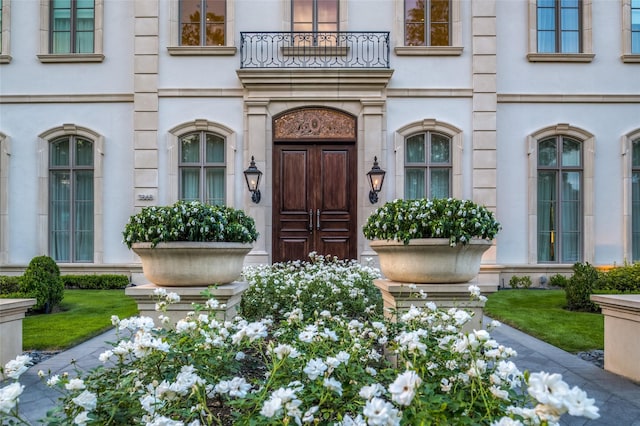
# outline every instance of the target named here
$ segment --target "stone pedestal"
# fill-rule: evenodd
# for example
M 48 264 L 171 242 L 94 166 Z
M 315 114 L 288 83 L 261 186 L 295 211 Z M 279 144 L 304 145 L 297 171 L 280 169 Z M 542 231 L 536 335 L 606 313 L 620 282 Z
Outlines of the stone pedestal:
M 604 317 L 604 366 L 605 370 L 621 375 L 640 383 L 640 293 L 632 295 L 591 295 L 591 300 L 600 306 Z
M 472 300 L 468 289 L 471 284 L 479 287 L 482 295 L 486 296 L 498 290 L 497 280 L 488 281 L 480 278 L 466 283 L 450 284 L 417 284 L 397 282 L 386 279 L 378 279 L 373 282 L 382 292 L 385 316 L 393 321 L 397 320 L 395 313 L 401 314 L 409 309 L 412 305 L 418 307 L 424 306 L 428 302 L 432 302 L 442 309 L 447 309 L 453 307 L 466 310 L 473 313 L 473 319 L 465 326 L 464 331 L 481 330 L 482 324 L 484 302 Z M 429 295 L 425 300 L 420 297 L 420 289 Z
M 125 294 L 133 298 L 138 304 L 139 315 L 153 318 L 157 325 L 159 325 L 158 317 L 162 314 L 170 318 L 172 324 L 186 317 L 187 313 L 194 310 L 193 303 L 204 305 L 209 298 L 201 293 L 206 291 L 209 287 L 170 287 L 164 286 L 160 287 L 153 284 L 147 284 L 138 286 L 125 288 Z M 248 288 L 248 283 L 243 281 L 235 281 L 228 284 L 220 285 L 216 288 L 211 288 L 210 293 L 221 304 L 226 304 L 225 308 L 216 310 L 216 318 L 220 320 L 229 320 L 236 316 L 242 293 Z M 168 293 L 177 293 L 180 297 L 180 302 L 168 305 L 166 313 L 159 312 L 154 309 L 158 298 L 153 294 L 157 288 L 162 288 Z
M 27 310 L 36 303 L 36 299 L 0 299 L 0 365 L 4 366 L 8 362 L 23 352 L 22 343 L 22 321 Z M 0 375 L 0 380 L 4 378 Z

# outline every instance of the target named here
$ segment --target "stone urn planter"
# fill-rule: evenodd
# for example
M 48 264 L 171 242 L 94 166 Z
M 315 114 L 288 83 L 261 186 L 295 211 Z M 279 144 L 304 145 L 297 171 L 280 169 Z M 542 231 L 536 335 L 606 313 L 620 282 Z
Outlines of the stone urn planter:
M 452 247 L 448 238 L 424 238 L 410 240 L 406 244 L 401 241 L 374 240 L 370 242 L 371 248 L 378 254 L 381 272 L 391 281 L 408 283 L 462 283 L 471 280 L 478 274 L 483 253 L 491 246 L 491 242 L 486 240 L 473 239 L 464 245 L 460 244 Z
M 245 257 L 253 247 L 248 243 L 220 242 L 162 242 L 153 247 L 151 243 L 132 243 L 132 250 L 140 257 L 144 276 L 151 282 L 159 286 L 172 287 L 186 287 L 205 286 L 231 283 L 240 277 Z

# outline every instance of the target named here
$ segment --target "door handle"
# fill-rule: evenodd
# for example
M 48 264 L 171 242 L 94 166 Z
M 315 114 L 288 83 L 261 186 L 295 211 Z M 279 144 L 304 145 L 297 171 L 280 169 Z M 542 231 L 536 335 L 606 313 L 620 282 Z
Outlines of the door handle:
M 317 209 L 316 214 L 316 229 L 319 230 L 320 230 L 321 226 L 320 221 L 320 209 Z
M 311 208 L 309 211 L 309 219 L 308 228 L 311 233 L 313 230 L 313 211 Z

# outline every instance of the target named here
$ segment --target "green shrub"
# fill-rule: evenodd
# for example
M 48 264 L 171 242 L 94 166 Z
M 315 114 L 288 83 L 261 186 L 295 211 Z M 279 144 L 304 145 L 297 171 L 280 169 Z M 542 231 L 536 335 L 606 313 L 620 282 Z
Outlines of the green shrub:
M 532 283 L 530 276 L 523 276 L 519 277 L 515 275 L 510 278 L 509 284 L 511 288 L 522 288 L 527 289 L 531 287 Z
M 33 308 L 38 311 L 42 310 L 46 313 L 51 313 L 53 307 L 60 303 L 63 299 L 64 287 L 60 275 L 59 267 L 51 257 L 47 256 L 39 256 L 32 259 L 21 278 L 20 291 L 35 297 L 37 301 Z
M 20 292 L 20 276 L 0 276 L 0 295 L 7 295 L 12 293 L 16 293 Z
M 574 273 L 568 281 L 565 287 L 565 292 L 567 303 L 567 309 L 577 311 L 598 312 L 598 306 L 592 302 L 589 297 L 593 292 L 596 287 L 600 274 L 593 266 L 587 263 L 578 263 L 574 264 L 573 269 Z
M 367 266 L 362 266 L 355 261 L 339 260 L 310 253 L 311 262 L 297 261 L 267 265 L 254 266 L 245 268 L 243 274 L 251 286 L 242 294 L 241 305 L 241 312 L 244 318 L 252 320 L 264 317 L 270 317 L 277 321 L 288 317 L 294 311 L 300 312 L 306 317 L 312 317 L 325 310 L 355 318 L 374 318 L 382 315 L 382 299 L 380 291 L 373 284 L 373 279 L 381 277 L 378 270 Z
M 600 274 L 597 286 L 598 292 L 602 291 L 627 293 L 640 292 L 640 263 L 635 263 L 620 267 L 616 267 L 606 272 Z
M 549 280 L 549 286 L 552 287 L 556 287 L 564 289 L 566 286 L 569 280 L 565 275 L 560 274 L 556 274 L 552 276 L 551 276 Z
M 65 275 L 61 276 L 65 289 L 92 289 L 101 290 L 122 289 L 128 286 L 130 283 L 129 276 L 118 274 L 102 274 L 100 275 Z

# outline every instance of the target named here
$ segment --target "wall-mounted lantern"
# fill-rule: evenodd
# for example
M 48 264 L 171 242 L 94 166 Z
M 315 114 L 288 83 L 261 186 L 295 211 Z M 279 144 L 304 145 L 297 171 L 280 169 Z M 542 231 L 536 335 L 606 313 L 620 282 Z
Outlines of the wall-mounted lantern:
M 372 204 L 378 203 L 378 194 L 381 190 L 386 172 L 378 166 L 377 157 L 376 155 L 374 158 L 374 163 L 371 170 L 367 174 L 369 181 L 371 189 L 369 193 L 369 199 Z
M 252 194 L 251 198 L 254 203 L 259 203 L 261 198 L 261 194 L 259 188 L 260 180 L 263 173 L 255 166 L 254 156 L 252 156 L 250 165 L 244 172 L 245 177 L 248 189 Z

